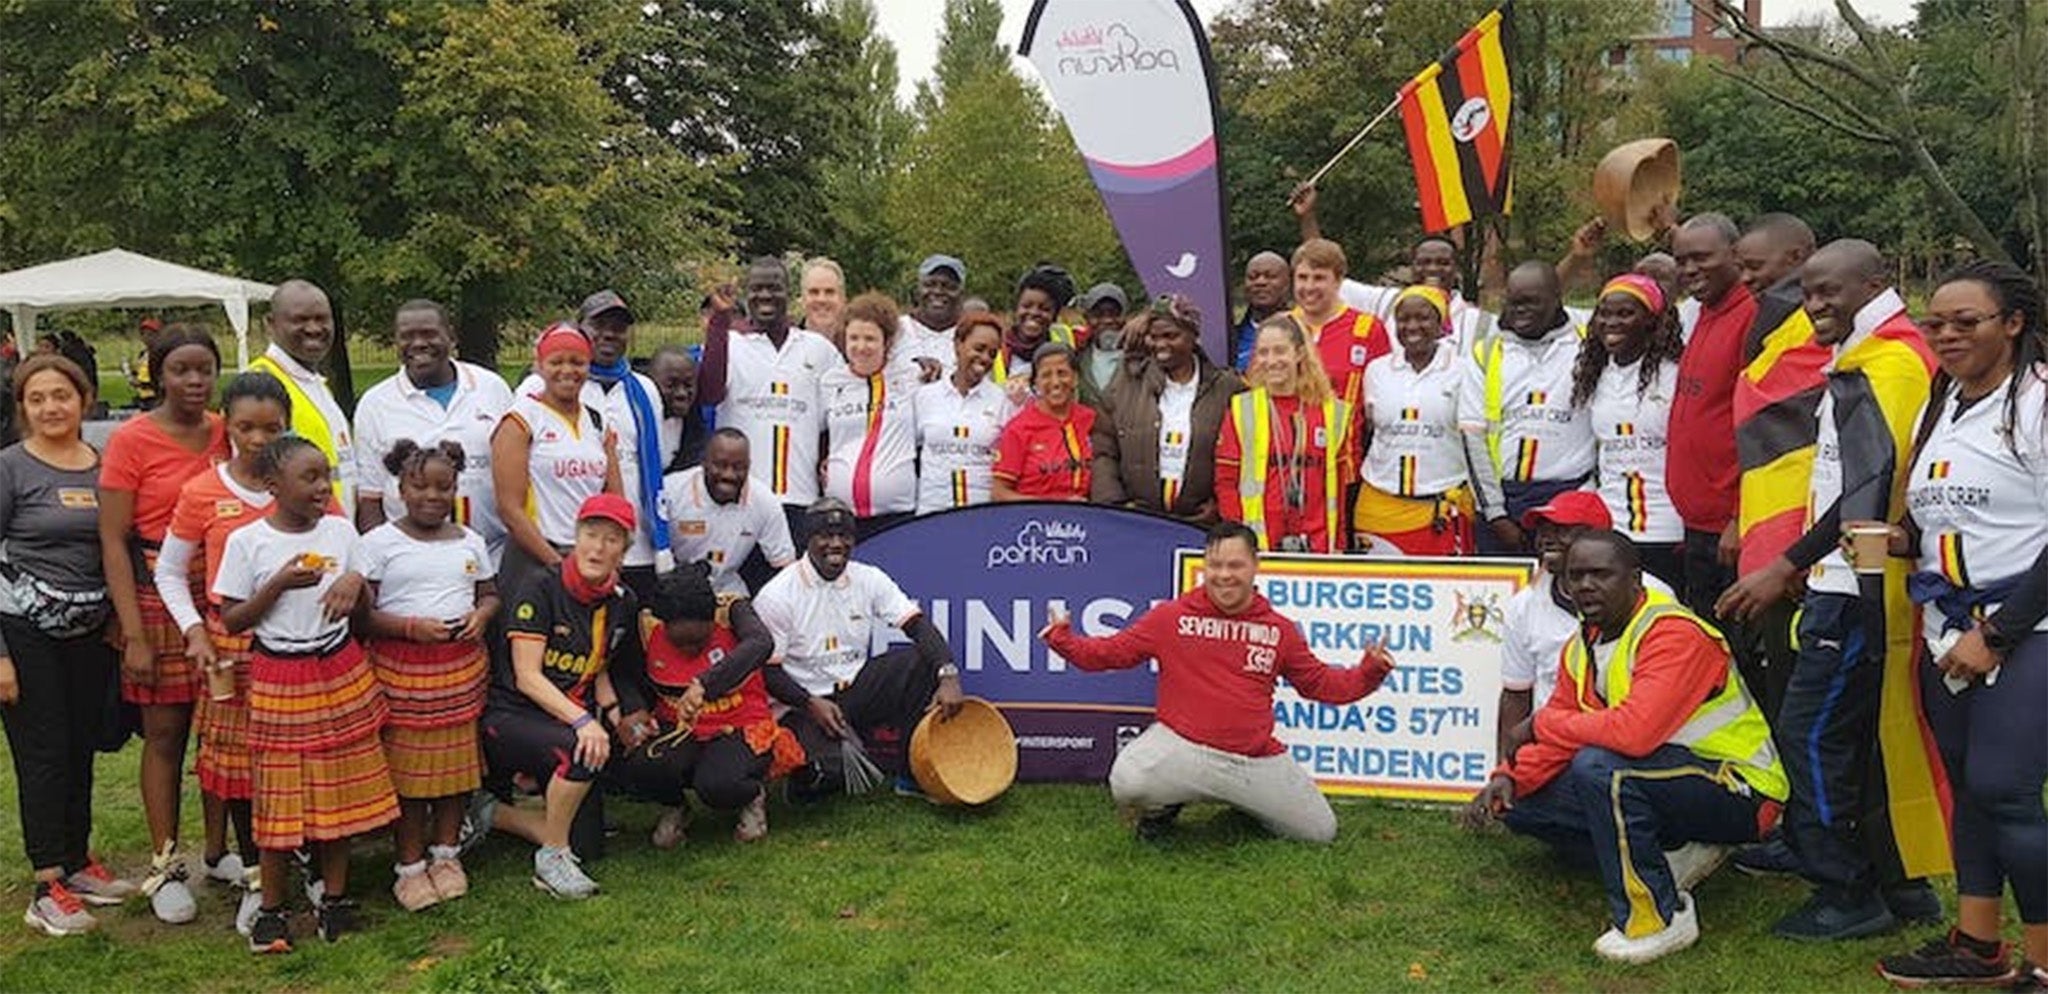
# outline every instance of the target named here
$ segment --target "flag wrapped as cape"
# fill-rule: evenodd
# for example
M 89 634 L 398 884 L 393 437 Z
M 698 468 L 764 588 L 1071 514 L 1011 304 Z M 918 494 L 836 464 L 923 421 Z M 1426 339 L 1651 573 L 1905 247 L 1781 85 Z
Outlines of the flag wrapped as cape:
M 1494 10 L 1464 34 L 1447 54 L 1421 71 L 1400 90 L 1399 104 L 1416 179 L 1424 230 L 1434 234 L 1468 222 L 1478 215 L 1510 213 L 1512 198 L 1509 145 L 1512 98 L 1503 33 L 1503 10 Z

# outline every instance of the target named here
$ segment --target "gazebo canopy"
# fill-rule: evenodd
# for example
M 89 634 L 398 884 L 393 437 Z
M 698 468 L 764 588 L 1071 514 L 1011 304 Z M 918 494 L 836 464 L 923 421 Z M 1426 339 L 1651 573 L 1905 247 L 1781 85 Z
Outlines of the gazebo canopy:
M 18 340 L 25 344 L 35 333 L 37 314 L 50 311 L 92 308 L 141 308 L 219 304 L 236 332 L 238 367 L 246 367 L 250 302 L 270 301 L 275 286 L 187 267 L 116 248 L 80 257 L 29 267 L 0 275 L 0 306 L 12 314 Z

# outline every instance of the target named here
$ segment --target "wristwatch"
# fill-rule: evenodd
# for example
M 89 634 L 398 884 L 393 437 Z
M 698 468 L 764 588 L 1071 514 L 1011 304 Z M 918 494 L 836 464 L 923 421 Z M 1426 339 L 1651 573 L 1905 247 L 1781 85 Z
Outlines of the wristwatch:
M 939 667 L 936 672 L 937 678 L 941 680 L 952 678 L 956 679 L 960 676 L 960 671 L 957 665 L 949 662 Z

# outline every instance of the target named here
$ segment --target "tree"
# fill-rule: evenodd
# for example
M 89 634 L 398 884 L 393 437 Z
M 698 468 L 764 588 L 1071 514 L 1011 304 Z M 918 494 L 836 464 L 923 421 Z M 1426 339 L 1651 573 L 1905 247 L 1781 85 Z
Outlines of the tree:
M 850 290 L 897 287 L 907 282 L 909 259 L 900 231 L 887 224 L 886 208 L 889 185 L 915 124 L 899 103 L 895 94 L 899 80 L 896 47 L 878 31 L 872 0 L 834 0 L 828 8 L 828 23 L 845 45 L 859 54 L 839 69 L 852 77 L 852 88 L 859 96 L 852 106 L 854 143 L 839 158 L 824 164 L 823 181 L 826 209 L 825 240 L 818 246 L 845 268 Z
M 999 0 L 946 0 L 942 17 L 940 41 L 932 78 L 919 83 L 914 105 L 918 118 L 928 119 L 935 115 L 951 89 L 957 89 L 982 73 L 1009 70 L 1011 49 L 1001 41 L 1002 11 Z

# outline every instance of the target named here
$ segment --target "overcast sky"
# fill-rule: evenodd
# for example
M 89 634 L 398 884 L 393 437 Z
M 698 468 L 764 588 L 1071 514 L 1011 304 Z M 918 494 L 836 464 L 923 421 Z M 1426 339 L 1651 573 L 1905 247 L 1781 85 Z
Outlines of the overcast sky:
M 880 30 L 894 42 L 899 52 L 900 97 L 907 102 L 915 90 L 916 82 L 930 75 L 936 56 L 944 0 L 876 0 Z M 1833 19 L 1834 0 L 1763 0 L 1763 19 L 1768 25 L 1807 20 L 1821 14 Z M 1913 0 L 1854 0 L 1857 9 L 1869 20 L 1893 25 L 1911 19 Z M 1000 0 L 1005 14 L 1003 41 L 1014 50 L 1020 40 L 1024 21 L 1031 6 L 1031 0 Z M 1233 0 L 1192 0 L 1205 23 L 1233 4 Z M 1019 59 L 1020 70 L 1030 76 L 1029 66 Z

